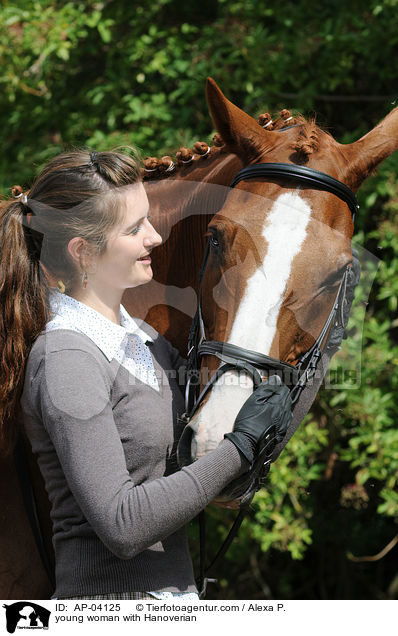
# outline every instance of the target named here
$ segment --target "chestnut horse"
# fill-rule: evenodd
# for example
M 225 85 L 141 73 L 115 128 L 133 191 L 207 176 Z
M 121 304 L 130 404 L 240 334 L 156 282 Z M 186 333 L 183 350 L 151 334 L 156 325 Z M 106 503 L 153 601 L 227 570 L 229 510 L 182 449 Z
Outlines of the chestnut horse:
M 159 167 L 156 176 L 164 178 L 147 189 L 155 219 L 168 217 L 169 228 L 176 224 L 175 234 L 154 254 L 155 286 L 161 281 L 165 290 L 174 289 L 174 298 L 163 297 L 158 304 L 149 285 L 137 291 L 149 299 L 147 320 L 181 347 L 185 346 L 191 314 L 183 315 L 176 300 L 190 289 L 198 290 L 197 274 L 204 249 L 203 231 L 210 235 L 210 250 L 202 285 L 203 316 L 206 340 L 227 343 L 277 359 L 295 366 L 303 353 L 310 349 L 330 315 L 343 274 L 352 261 L 351 242 L 354 228 L 352 212 L 342 198 L 307 185 L 299 185 L 288 177 L 253 177 L 240 181 L 235 188 L 216 188 L 214 184 L 229 185 L 241 166 L 276 163 L 316 169 L 337 180 L 355 192 L 376 166 L 398 148 L 398 108 L 394 109 L 378 126 L 353 144 L 341 145 L 312 121 L 292 117 L 287 110 L 275 126 L 267 115 L 257 122 L 225 98 L 213 80 L 208 80 L 207 97 L 213 121 L 223 141 L 221 151 L 210 156 L 207 172 L 199 155 L 194 155 L 190 169 L 182 165 L 177 174 L 167 178 L 162 170 L 166 162 L 146 165 Z M 253 389 L 253 383 L 234 369 L 222 375 L 206 396 L 189 424 L 193 431 L 191 454 L 193 461 L 217 446 L 225 433 L 230 431 L 237 413 Z M 203 355 L 201 369 L 206 371 L 204 383 L 221 365 L 216 355 Z M 185 200 L 178 204 L 176 192 L 180 185 L 179 179 L 191 180 L 192 195 L 187 188 Z M 127 293 L 129 309 L 137 314 L 140 299 L 135 290 Z M 170 200 L 170 209 L 165 213 L 158 206 Z M 195 249 L 194 240 L 202 243 L 202 250 Z M 188 212 L 187 204 L 195 207 Z
M 221 136 L 210 149 L 204 144 L 195 144 L 192 154 L 185 149 L 177 154 L 175 166 L 169 158 L 146 160 L 146 186 L 151 205 L 151 220 L 164 239 L 164 243 L 153 255 L 154 280 L 146 286 L 126 292 L 123 303 L 132 314 L 144 318 L 185 353 L 189 326 L 196 307 L 198 275 L 206 241 L 205 234 L 211 232 L 213 246 L 206 271 L 203 290 L 205 326 L 210 337 L 260 351 L 294 364 L 301 352 L 311 345 L 333 303 L 338 275 L 351 259 L 350 244 L 353 226 L 347 206 L 332 194 L 277 181 L 254 179 L 242 181 L 231 194 L 228 188 L 235 174 L 243 167 L 263 162 L 280 162 L 313 167 L 340 180 L 355 191 L 375 166 L 398 148 L 398 108 L 391 112 L 377 127 L 355 143 L 342 146 L 312 122 L 290 119 L 290 113 L 283 113 L 275 124 L 267 115 L 257 122 L 226 99 L 213 81 L 208 81 L 208 103 L 214 123 Z M 23 506 L 12 462 L 8 459 L 1 464 L 2 523 L 0 527 L 1 563 L 0 598 L 37 599 L 49 597 L 52 589 L 38 555 Z M 234 415 L 250 391 L 250 385 L 229 387 L 226 383 L 215 387 L 196 417 L 195 457 L 205 453 L 232 427 Z M 50 544 L 49 504 L 31 457 L 33 478 L 47 549 Z M 213 373 L 218 363 L 216 358 L 206 357 L 204 362 Z

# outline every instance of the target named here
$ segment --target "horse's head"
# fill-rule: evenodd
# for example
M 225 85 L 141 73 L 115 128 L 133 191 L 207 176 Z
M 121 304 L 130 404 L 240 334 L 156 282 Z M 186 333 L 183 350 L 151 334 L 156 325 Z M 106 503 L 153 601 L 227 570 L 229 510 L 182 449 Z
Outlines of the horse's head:
M 354 227 L 350 207 L 339 197 L 316 186 L 299 184 L 288 176 L 265 178 L 258 176 L 241 180 L 230 192 L 224 204 L 209 224 L 210 250 L 203 279 L 202 294 L 202 308 L 206 339 L 229 343 L 270 356 L 294 366 L 319 336 L 330 314 L 344 273 L 352 261 L 351 242 Z M 313 122 L 299 117 L 292 126 L 272 131 L 263 128 L 253 119 L 226 99 L 214 82 L 209 79 L 207 96 L 212 117 L 228 151 L 237 154 L 245 166 L 274 162 L 307 167 L 323 172 L 355 191 L 373 168 L 397 148 L 398 108 L 377 127 L 357 142 L 347 145 L 340 144 Z M 189 423 L 195 432 L 192 441 L 192 457 L 196 459 L 217 446 L 225 433 L 231 430 L 238 411 L 252 391 L 253 383 L 249 375 L 232 370 L 225 373 L 214 385 Z M 210 377 L 221 363 L 215 355 L 206 355 L 202 360 L 202 370 L 210 370 Z

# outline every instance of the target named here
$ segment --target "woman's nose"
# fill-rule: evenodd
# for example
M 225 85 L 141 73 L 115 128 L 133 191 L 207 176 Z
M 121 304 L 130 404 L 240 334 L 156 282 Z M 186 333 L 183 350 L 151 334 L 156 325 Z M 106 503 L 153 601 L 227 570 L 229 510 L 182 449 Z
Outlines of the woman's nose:
M 144 244 L 149 247 L 149 246 L 154 247 L 161 244 L 162 242 L 162 238 L 158 232 L 155 229 L 151 223 L 147 220 L 147 230 L 146 235 L 144 239 Z

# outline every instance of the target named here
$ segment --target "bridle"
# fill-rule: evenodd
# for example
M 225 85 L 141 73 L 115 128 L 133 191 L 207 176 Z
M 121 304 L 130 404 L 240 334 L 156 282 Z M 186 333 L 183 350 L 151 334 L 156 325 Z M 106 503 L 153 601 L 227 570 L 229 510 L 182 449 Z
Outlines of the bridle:
M 206 339 L 205 329 L 202 311 L 202 287 L 204 275 L 210 252 L 210 238 L 207 243 L 204 257 L 199 275 L 199 288 L 197 309 L 191 325 L 188 341 L 188 352 L 187 381 L 185 397 L 185 412 L 182 417 L 183 421 L 189 422 L 198 409 L 207 393 L 224 373 L 230 370 L 244 371 L 252 378 L 255 390 L 265 376 L 259 373 L 258 368 L 264 372 L 279 375 L 286 385 L 291 386 L 291 397 L 294 405 L 299 399 L 302 391 L 315 373 L 322 351 L 322 345 L 329 330 L 339 312 L 343 311 L 349 265 L 345 270 L 330 313 L 320 333 L 310 349 L 302 354 L 295 366 L 281 360 L 222 341 L 210 341 Z M 274 178 L 284 177 L 331 193 L 343 200 L 348 205 L 354 220 L 358 205 L 355 195 L 345 184 L 322 172 L 306 167 L 280 163 L 261 163 L 241 169 L 235 176 L 230 187 L 234 187 L 242 180 L 261 177 Z M 222 363 L 198 395 L 200 364 L 203 355 L 216 355 Z
M 185 412 L 180 419 L 187 425 L 182 433 L 178 449 L 178 459 L 181 467 L 193 462 L 188 450 L 193 430 L 188 424 L 212 387 L 225 372 L 233 370 L 246 373 L 253 379 L 253 391 L 269 375 L 279 375 L 284 383 L 290 386 L 290 394 L 294 410 L 298 403 L 301 395 L 316 373 L 328 335 L 332 328 L 344 323 L 347 283 L 351 267 L 347 266 L 342 277 L 332 308 L 319 335 L 309 350 L 303 353 L 295 366 L 281 360 L 222 341 L 210 341 L 206 339 L 205 328 L 202 311 L 202 284 L 210 252 L 210 239 L 209 237 L 199 275 L 199 288 L 197 309 L 191 325 L 188 341 L 187 381 L 185 399 Z M 260 163 L 241 169 L 234 178 L 230 187 L 234 188 L 241 181 L 253 178 L 277 179 L 282 178 L 332 193 L 347 204 L 351 212 L 353 221 L 358 207 L 356 196 L 345 184 L 326 174 L 308 167 L 282 163 Z M 204 561 L 205 546 L 204 513 L 200 517 L 201 550 L 200 579 L 200 593 L 204 595 L 208 579 L 206 575 L 227 549 L 237 532 L 256 490 L 245 503 L 234 523 L 227 538 L 211 564 L 206 571 Z M 213 355 L 219 358 L 221 364 L 199 394 L 201 358 L 206 355 Z M 257 489 L 262 486 L 269 469 L 271 459 L 267 459 L 258 478 Z

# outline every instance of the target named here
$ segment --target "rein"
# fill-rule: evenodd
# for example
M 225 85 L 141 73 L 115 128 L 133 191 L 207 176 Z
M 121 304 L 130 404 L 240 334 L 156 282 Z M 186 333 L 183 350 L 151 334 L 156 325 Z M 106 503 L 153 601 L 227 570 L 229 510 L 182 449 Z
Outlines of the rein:
M 178 459 L 180 466 L 189 465 L 192 461 L 190 447 L 193 431 L 189 424 L 205 397 L 220 377 L 226 372 L 232 370 L 245 372 L 253 379 L 253 392 L 267 376 L 277 374 L 289 387 L 294 410 L 298 404 L 303 391 L 311 382 L 317 371 L 318 364 L 325 349 L 330 332 L 338 328 L 346 322 L 345 310 L 347 303 L 346 295 L 351 266 L 346 267 L 331 310 L 319 335 L 309 350 L 301 355 L 296 366 L 281 360 L 225 342 L 206 340 L 205 328 L 202 312 L 202 287 L 204 275 L 210 251 L 210 239 L 208 239 L 199 277 L 199 286 L 197 310 L 192 321 L 188 341 L 187 383 L 185 397 L 185 412 L 180 418 L 186 425 L 181 436 L 178 448 Z M 345 184 L 326 174 L 308 167 L 282 163 L 260 163 L 241 169 L 234 178 L 230 187 L 233 188 L 244 179 L 265 177 L 273 179 L 282 177 L 315 188 L 332 193 L 347 204 L 354 220 L 358 205 L 355 195 Z M 256 491 L 263 486 L 270 467 L 271 459 L 266 459 L 256 480 L 256 487 L 241 501 L 240 510 L 224 542 L 209 567 L 205 565 L 206 556 L 205 515 L 204 511 L 199 515 L 200 529 L 200 569 L 199 594 L 202 599 L 206 591 L 207 583 L 216 581 L 207 577 L 209 572 L 225 553 L 237 533 Z M 222 363 L 199 394 L 201 358 L 205 355 L 216 355 Z

